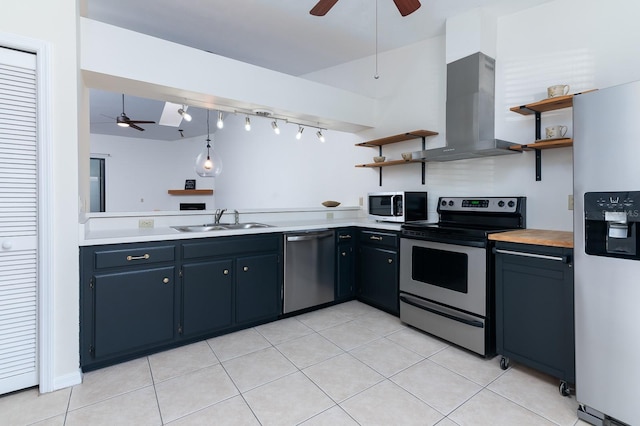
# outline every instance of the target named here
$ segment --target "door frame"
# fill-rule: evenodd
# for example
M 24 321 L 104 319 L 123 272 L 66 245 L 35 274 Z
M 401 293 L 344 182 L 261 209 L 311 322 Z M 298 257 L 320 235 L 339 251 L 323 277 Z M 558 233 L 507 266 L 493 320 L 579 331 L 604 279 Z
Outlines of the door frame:
M 53 298 L 53 222 L 53 171 L 52 154 L 53 136 L 51 100 L 52 94 L 51 44 L 44 41 L 18 35 L 0 32 L 0 46 L 36 54 L 37 125 L 37 192 L 38 196 L 37 227 L 38 248 L 37 261 L 38 316 L 37 333 L 38 350 L 37 355 L 38 380 L 40 392 L 45 393 L 55 390 L 53 337 L 54 333 Z

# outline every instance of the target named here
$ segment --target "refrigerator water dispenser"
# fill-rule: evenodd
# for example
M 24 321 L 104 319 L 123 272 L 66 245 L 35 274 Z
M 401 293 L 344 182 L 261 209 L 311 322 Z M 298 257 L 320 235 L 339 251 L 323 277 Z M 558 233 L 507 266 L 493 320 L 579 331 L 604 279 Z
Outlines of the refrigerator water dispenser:
M 640 235 L 638 231 L 638 224 L 640 220 L 640 190 L 630 192 L 588 192 L 584 194 L 585 224 L 585 252 L 592 255 L 640 260 L 638 239 Z

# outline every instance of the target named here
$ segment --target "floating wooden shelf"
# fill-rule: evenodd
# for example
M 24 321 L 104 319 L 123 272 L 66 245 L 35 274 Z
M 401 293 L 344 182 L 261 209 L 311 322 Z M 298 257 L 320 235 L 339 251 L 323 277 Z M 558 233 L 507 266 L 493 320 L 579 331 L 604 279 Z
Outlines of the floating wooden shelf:
M 533 143 L 520 145 L 513 145 L 508 148 L 515 151 L 526 151 L 548 149 L 554 148 L 569 147 L 573 145 L 573 138 L 564 138 L 562 139 L 557 139 L 550 141 L 538 141 Z
M 422 141 L 422 150 L 425 150 L 425 141 L 426 137 L 438 135 L 438 132 L 426 130 L 416 130 L 409 132 L 369 141 L 356 144 L 356 146 L 378 148 L 379 154 L 382 157 L 382 146 L 390 144 L 412 140 L 420 138 Z M 358 164 L 354 167 L 365 168 L 379 168 L 379 185 L 382 186 L 382 167 L 392 166 L 413 163 L 422 163 L 422 184 L 425 185 L 425 162 L 420 160 L 394 160 L 377 163 Z
M 192 190 L 168 190 L 168 194 L 173 195 L 212 195 L 214 190 L 210 189 L 194 189 Z
M 388 161 L 376 163 L 359 164 L 354 167 L 369 168 L 384 167 L 412 163 L 422 163 L 422 161 L 418 160 L 392 160 Z
M 571 107 L 573 106 L 573 96 L 593 91 L 598 89 L 593 89 L 577 93 L 546 99 L 532 103 L 510 108 L 511 111 L 524 115 L 529 115 Z
M 356 144 L 356 146 L 367 147 L 379 147 L 384 145 L 406 141 L 424 137 L 433 136 L 438 135 L 438 132 L 431 131 L 427 130 L 417 130 L 408 132 L 401 134 L 360 143 Z

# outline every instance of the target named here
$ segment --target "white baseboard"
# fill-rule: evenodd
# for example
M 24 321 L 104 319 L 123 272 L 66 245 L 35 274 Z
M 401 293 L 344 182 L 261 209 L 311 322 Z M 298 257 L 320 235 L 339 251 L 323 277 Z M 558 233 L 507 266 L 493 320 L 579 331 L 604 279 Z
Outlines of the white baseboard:
M 82 373 L 80 369 L 77 370 L 79 371 L 61 376 L 53 377 L 53 389 L 50 390 L 53 391 L 76 385 L 82 383 Z M 40 392 L 43 392 L 42 388 Z

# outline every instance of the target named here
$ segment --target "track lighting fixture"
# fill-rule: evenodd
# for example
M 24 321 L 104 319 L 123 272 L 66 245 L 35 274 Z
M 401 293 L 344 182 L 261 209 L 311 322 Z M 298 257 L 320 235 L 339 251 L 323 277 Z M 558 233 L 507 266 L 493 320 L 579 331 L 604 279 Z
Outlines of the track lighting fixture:
M 278 126 L 277 121 L 274 120 L 271 124 L 271 126 L 275 134 L 279 135 L 280 134 L 280 130 Z
M 301 139 L 304 128 L 303 127 L 299 125 L 299 127 L 298 131 L 296 135 L 296 139 L 299 140 Z
M 323 143 L 325 142 L 325 138 L 322 133 L 321 130 L 318 130 L 316 133 L 317 138 L 318 136 L 319 141 Z
M 215 150 L 211 147 L 210 142 L 211 142 L 209 133 L 209 110 L 207 110 L 207 138 L 206 140 L 207 144 L 205 150 L 199 154 L 196 159 L 195 170 L 198 175 L 204 177 L 216 177 L 221 173 L 222 167 L 222 163 L 221 159 Z
M 178 113 L 182 116 L 182 118 L 188 122 L 189 122 L 192 120 L 192 116 L 186 112 L 186 108 L 183 104 L 182 108 L 178 109 Z
M 224 126 L 223 118 L 223 114 L 220 110 L 218 113 L 217 127 L 218 129 L 222 129 Z
M 250 118 L 247 116 L 245 119 L 245 129 L 246 131 L 250 131 L 251 129 L 251 125 Z

